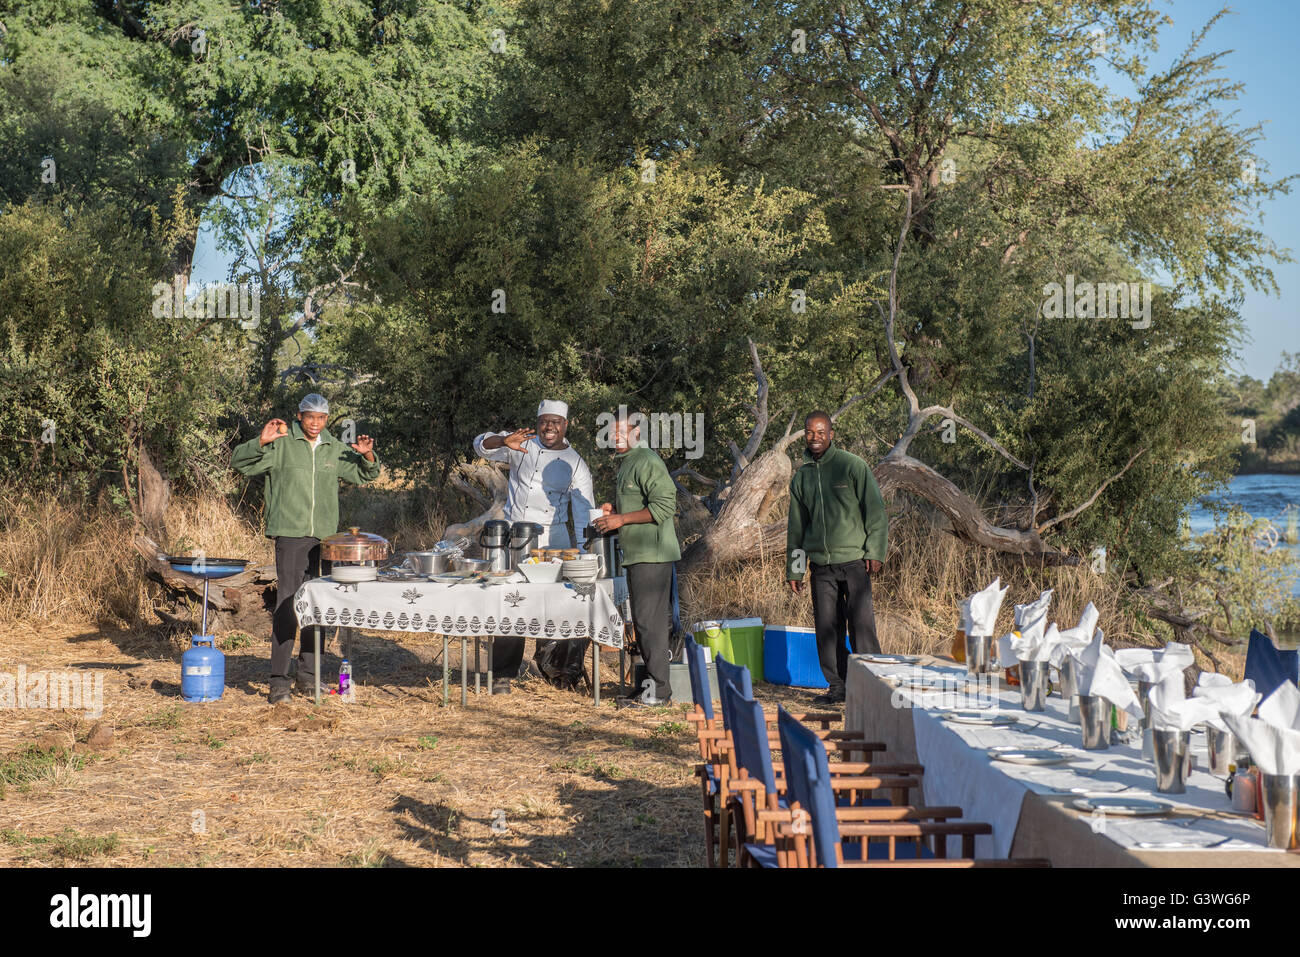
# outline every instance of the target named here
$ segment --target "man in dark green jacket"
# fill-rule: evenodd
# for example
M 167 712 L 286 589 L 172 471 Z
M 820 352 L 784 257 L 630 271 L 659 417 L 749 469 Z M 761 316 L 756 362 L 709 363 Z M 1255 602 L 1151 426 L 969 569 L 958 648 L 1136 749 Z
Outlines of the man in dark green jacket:
M 805 461 L 792 478 L 787 537 L 787 580 L 795 593 L 803 591 L 805 572 L 811 566 L 813 608 L 820 665 L 829 686 L 824 702 L 843 701 L 848 653 L 843 640 L 846 623 L 855 653 L 879 653 L 871 596 L 871 576 L 880 573 L 887 550 L 888 521 L 879 489 L 869 465 L 856 455 L 835 446 L 830 415 L 816 410 L 805 419 Z
M 339 479 L 359 485 L 372 481 L 381 473 L 370 436 L 361 435 L 349 447 L 325 430 L 329 403 L 315 392 L 301 400 L 297 422 L 290 429 L 282 419 L 272 419 L 263 427 L 260 436 L 235 448 L 231 466 L 246 476 L 266 475 L 265 510 L 267 536 L 275 541 L 277 596 L 274 615 L 271 662 L 270 703 L 274 704 L 291 697 L 289 666 L 298 629 L 292 598 L 305 579 L 320 575 L 320 540 L 337 532 Z M 303 630 L 297 679 L 304 690 L 315 670 L 316 627 Z
M 673 563 L 682 557 L 675 532 L 676 488 L 661 456 L 640 441 L 639 417 L 636 413 L 613 421 L 609 434 L 620 466 L 616 481 L 615 504 L 602 504 L 604 515 L 593 523 L 600 533 L 618 531 L 632 614 L 645 668 L 654 686 L 627 702 L 656 707 L 672 703 L 669 673 L 671 627 L 671 595 Z

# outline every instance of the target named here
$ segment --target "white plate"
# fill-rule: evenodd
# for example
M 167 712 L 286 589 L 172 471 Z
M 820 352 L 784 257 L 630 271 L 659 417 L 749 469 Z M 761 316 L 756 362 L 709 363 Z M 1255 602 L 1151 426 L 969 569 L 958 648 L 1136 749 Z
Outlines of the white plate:
M 1082 797 L 1073 801 L 1072 805 L 1077 809 L 1090 812 L 1100 811 L 1105 814 L 1129 816 L 1158 816 L 1166 814 L 1173 809 L 1171 805 L 1164 802 L 1132 798 L 1108 797 Z
M 919 656 L 896 654 L 863 654 L 860 657 L 869 662 L 883 664 L 910 664 L 918 662 L 922 659 Z
M 376 566 L 356 565 L 335 565 L 331 567 L 330 578 L 334 581 L 340 583 L 353 583 L 373 581 L 378 578 L 378 570 Z
M 1064 763 L 1069 760 L 1071 756 L 1047 749 L 1018 749 L 1016 750 L 1003 750 L 991 752 L 990 756 L 995 760 L 1009 763 L 1025 765 L 1043 765 Z
M 990 726 L 1015 724 L 1018 720 L 1016 716 L 998 712 L 962 711 L 948 711 L 942 716 L 944 720 L 962 724 Z

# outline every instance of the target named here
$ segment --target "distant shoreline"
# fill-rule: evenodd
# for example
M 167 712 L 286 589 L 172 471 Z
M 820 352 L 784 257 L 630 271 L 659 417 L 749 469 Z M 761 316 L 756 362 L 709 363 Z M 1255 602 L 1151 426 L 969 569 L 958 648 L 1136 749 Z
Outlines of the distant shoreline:
M 1236 476 L 1262 474 L 1295 475 L 1300 474 L 1300 459 L 1282 462 L 1270 463 L 1254 463 L 1241 467 L 1235 472 Z

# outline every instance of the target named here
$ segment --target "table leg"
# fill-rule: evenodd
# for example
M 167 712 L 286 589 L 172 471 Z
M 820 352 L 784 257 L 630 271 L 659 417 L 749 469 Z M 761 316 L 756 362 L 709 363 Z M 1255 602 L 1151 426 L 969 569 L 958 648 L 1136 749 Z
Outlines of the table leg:
M 600 700 L 599 648 L 599 645 L 593 640 L 591 643 L 592 651 L 592 674 L 593 702 L 598 707 Z
M 321 652 L 321 641 L 320 634 L 321 630 L 320 626 L 313 627 L 315 648 L 314 659 L 315 701 L 316 706 L 320 706 L 321 694 L 320 672 Z
M 468 699 L 467 676 L 467 637 L 461 636 L 461 691 L 462 707 L 466 706 Z
M 489 636 L 488 641 L 488 655 L 487 680 L 487 692 L 490 697 L 493 692 L 493 681 L 494 675 L 492 662 L 493 658 L 494 636 Z
M 622 691 L 627 692 L 626 675 L 626 651 L 625 647 L 620 647 L 619 652 L 619 684 Z
M 475 696 L 480 694 L 481 669 L 480 649 L 480 638 L 476 635 L 474 639 L 475 651 L 474 657 L 475 673 Z

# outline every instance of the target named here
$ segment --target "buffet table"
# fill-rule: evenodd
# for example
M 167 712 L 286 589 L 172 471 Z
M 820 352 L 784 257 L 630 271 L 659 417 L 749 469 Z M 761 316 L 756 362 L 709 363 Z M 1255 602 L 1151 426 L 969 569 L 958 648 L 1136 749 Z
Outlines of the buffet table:
M 1137 746 L 1115 744 L 1103 751 L 1083 751 L 1079 726 L 1067 720 L 1067 703 L 1053 694 L 1045 712 L 1025 712 L 1018 688 L 1006 688 L 1000 679 L 969 686 L 965 666 L 927 656 L 915 664 L 882 664 L 857 655 L 850 657 L 846 686 L 846 728 L 887 744 L 890 761 L 922 763 L 925 767 L 923 790 L 926 805 L 960 805 L 965 819 L 991 823 L 993 835 L 976 837 L 978 857 L 1047 858 L 1057 867 L 1123 866 L 1298 866 L 1300 856 L 1266 847 L 1263 823 L 1233 811 L 1222 779 L 1209 774 L 1203 734 L 1192 733 L 1195 764 L 1184 794 L 1156 794 L 1154 767 Z M 1129 817 L 1077 809 L 1072 805 L 1083 797 L 1159 800 L 1175 806 L 1167 816 Z M 1069 759 L 1065 763 L 1033 766 L 994 760 L 994 752 L 1011 748 L 1056 749 Z M 945 717 L 954 711 L 984 710 L 1016 718 L 1014 723 L 1002 726 L 966 724 Z
M 588 585 L 562 581 L 551 584 L 529 583 L 519 574 L 503 582 L 481 583 L 474 581 L 447 583 L 424 580 L 382 580 L 344 584 L 327 577 L 310 580 L 300 587 L 294 599 L 299 625 L 369 630 L 434 633 L 443 638 L 443 698 L 446 705 L 449 692 L 448 641 L 460 638 L 462 705 L 468 701 L 466 640 L 478 640 L 487 638 L 490 663 L 493 639 L 498 636 L 543 639 L 592 639 L 593 699 L 599 704 L 599 646 L 622 650 L 624 643 L 624 616 L 619 610 L 626 600 L 625 578 L 604 579 Z M 489 663 L 487 690 L 491 694 L 493 676 Z M 320 678 L 316 674 L 316 701 L 320 701 Z

